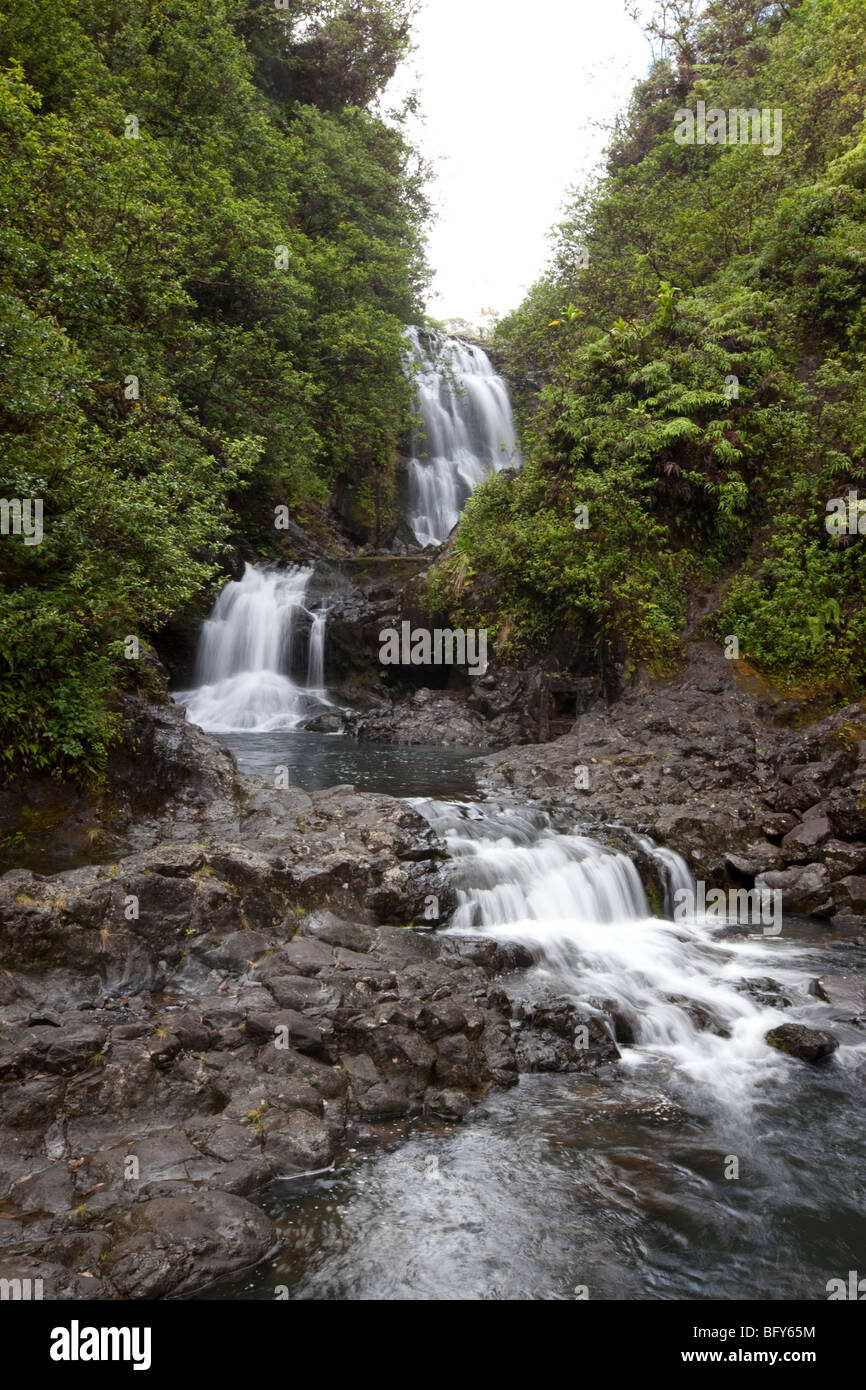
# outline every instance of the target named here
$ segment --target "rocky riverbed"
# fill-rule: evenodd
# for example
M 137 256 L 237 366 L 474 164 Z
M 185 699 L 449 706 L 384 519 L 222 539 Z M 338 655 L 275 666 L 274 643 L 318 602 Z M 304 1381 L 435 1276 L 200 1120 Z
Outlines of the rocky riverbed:
M 525 949 L 482 939 L 441 937 L 431 930 L 430 903 L 443 918 L 450 908 L 442 848 L 426 822 L 404 802 L 340 787 L 312 795 L 239 776 L 231 756 L 166 706 L 139 712 L 139 726 L 150 730 L 137 816 L 131 803 L 115 819 L 111 836 L 126 850 L 116 859 L 47 875 L 19 867 L 0 878 L 0 1266 L 4 1278 L 42 1279 L 45 1298 L 155 1298 L 186 1295 L 262 1259 L 275 1244 L 275 1230 L 255 1198 L 275 1178 L 327 1168 L 349 1145 L 376 1139 L 376 1125 L 415 1116 L 457 1121 L 490 1089 L 511 1087 L 523 1069 L 597 1070 L 619 1055 L 608 1028 L 567 1005 L 514 1010 L 497 977 L 533 960 Z M 589 1029 L 589 1046 L 576 1051 L 571 1043 L 580 1023 Z
M 436 934 L 454 908 L 444 846 L 425 819 L 403 801 L 342 786 L 311 794 L 241 775 L 226 749 L 185 722 L 181 709 L 165 704 L 134 709 L 131 742 L 112 764 L 110 790 L 100 803 L 40 786 L 4 803 L 4 826 L 42 826 L 42 836 L 12 838 L 6 859 L 23 863 L 0 879 L 0 1274 L 40 1280 L 49 1299 L 183 1297 L 265 1258 L 278 1239 L 260 1198 L 274 1180 L 326 1169 L 352 1148 L 415 1116 L 453 1124 L 470 1117 L 481 1096 L 513 1087 L 522 1072 L 580 1072 L 609 1077 L 621 1021 L 554 999 L 514 1004 L 501 979 L 534 962 L 525 945 Z M 559 825 L 585 828 L 632 858 L 654 903 L 663 897 L 657 862 L 640 852 L 641 834 L 680 852 L 707 883 L 780 888 L 786 911 L 824 920 L 856 946 L 866 910 L 866 720 L 859 704 L 799 726 L 801 713 L 700 643 L 679 678 L 664 683 L 642 677 L 613 705 L 582 685 L 572 728 L 561 736 L 488 754 L 477 763 L 489 791 L 547 808 Z M 372 714 L 398 738 L 446 741 L 463 727 L 445 715 L 445 701 L 466 712 L 467 742 L 494 721 L 490 744 L 508 735 L 507 708 L 520 709 L 523 685 L 494 670 L 484 692 L 420 691 Z M 861 1027 L 866 1008 L 860 975 L 813 987 L 828 1016 Z M 813 1061 L 832 1054 L 836 1038 L 781 1024 L 772 1045 Z M 48 863 L 45 843 L 70 867 Z M 527 736 L 518 719 L 509 736 Z

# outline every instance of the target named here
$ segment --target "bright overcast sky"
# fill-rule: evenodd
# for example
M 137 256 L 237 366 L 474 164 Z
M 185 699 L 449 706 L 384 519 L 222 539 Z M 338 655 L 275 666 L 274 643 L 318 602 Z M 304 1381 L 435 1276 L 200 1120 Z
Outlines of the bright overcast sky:
M 596 165 L 607 139 L 601 127 L 624 105 L 634 80 L 645 73 L 651 56 L 647 41 L 625 13 L 623 0 L 427 0 L 415 28 L 417 51 L 395 81 L 399 90 L 415 87 L 420 93 L 423 124 L 412 126 L 412 137 L 435 167 L 434 201 L 439 217 L 430 237 L 430 261 L 436 273 L 427 310 L 435 319 L 464 318 L 475 324 L 489 307 L 501 314 L 516 306 L 543 269 L 548 253 L 547 232 L 558 219 L 564 194 Z

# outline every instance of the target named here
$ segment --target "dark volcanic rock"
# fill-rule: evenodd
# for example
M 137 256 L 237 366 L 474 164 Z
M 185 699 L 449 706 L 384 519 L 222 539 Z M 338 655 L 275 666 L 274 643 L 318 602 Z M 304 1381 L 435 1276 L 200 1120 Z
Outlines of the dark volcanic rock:
M 134 737 L 111 771 L 117 812 L 110 826 L 88 802 L 76 803 L 70 853 L 100 824 L 99 864 L 16 866 L 0 879 L 0 1184 L 2 1267 L 51 1268 L 58 1297 L 148 1298 L 182 1296 L 264 1257 L 274 1237 L 270 1224 L 250 1199 L 275 1178 L 328 1167 L 369 1123 L 427 1116 L 459 1122 L 488 1090 L 516 1085 L 520 1071 L 604 1071 L 634 1037 L 638 1024 L 604 999 L 580 1008 L 556 999 L 515 1006 L 497 978 L 536 963 L 525 946 L 429 931 L 424 904 L 437 897 L 443 924 L 455 905 L 442 843 L 410 804 L 343 786 L 309 794 L 239 776 L 231 757 L 170 707 L 136 708 Z M 681 851 L 707 881 L 781 889 L 785 908 L 855 922 L 866 909 L 866 846 L 859 844 L 866 790 L 856 706 L 804 730 L 785 726 L 771 698 L 732 681 L 730 666 L 702 648 L 677 682 L 641 681 L 608 710 L 592 683 L 555 690 L 535 673 L 492 672 L 462 691 L 436 689 L 387 713 L 393 730 L 411 706 L 416 734 L 463 719 L 474 743 L 554 734 L 566 708 L 579 716 L 573 730 L 549 743 L 496 753 L 482 762 L 488 780 L 549 804 L 569 825 L 605 825 L 604 842 L 631 855 L 657 911 L 663 908 L 657 865 L 639 838 L 647 833 Z M 820 1061 L 836 1047 L 834 1035 L 785 1024 L 767 1038 L 797 1056 Z M 833 998 L 833 982 L 821 981 L 828 1010 L 856 1021 L 859 993 Z M 774 980 L 748 985 L 762 1003 L 785 1006 Z M 697 1026 L 719 1030 L 718 1020 L 693 1010 Z M 589 788 L 575 784 L 578 765 L 589 770 Z M 381 697 L 370 695 L 366 712 L 386 710 Z
M 458 1122 L 487 1090 L 517 1083 L 518 1062 L 509 1000 L 493 979 L 534 961 L 522 946 L 413 930 L 431 893 L 447 921 L 454 895 L 439 866 L 446 853 L 428 825 L 407 803 L 342 786 L 309 795 L 236 776 L 220 750 L 207 765 L 218 795 L 211 812 L 196 821 L 172 777 L 184 738 L 168 720 L 167 801 L 133 828 L 141 847 L 115 861 L 45 875 L 15 868 L 0 880 L 0 1196 L 9 1219 L 0 1223 L 0 1258 L 63 1266 L 57 1297 L 81 1297 L 79 1238 L 99 1232 L 93 1283 L 107 1299 L 182 1296 L 262 1258 L 275 1238 L 270 1223 L 249 1199 L 275 1178 L 327 1168 L 351 1141 L 360 1123 L 428 1115 Z M 563 1066 L 585 1065 L 566 1037 L 551 1032 Z
M 129 1299 L 152 1299 L 190 1294 L 228 1274 L 259 1262 L 275 1244 L 275 1228 L 262 1211 L 245 1199 L 229 1193 L 201 1192 L 185 1196 L 156 1199 L 133 1207 L 129 1220 L 130 1233 L 115 1243 L 105 1262 L 106 1273 L 120 1296 Z
M 833 886 L 833 900 L 840 908 L 862 915 L 866 912 L 866 876 L 856 876 L 850 875 L 842 879 Z
M 825 814 L 809 815 L 799 826 L 784 837 L 781 844 L 782 855 L 786 864 L 799 863 L 807 863 L 813 860 L 816 848 L 832 836 L 832 826 Z
M 796 1024 L 784 1024 L 767 1032 L 765 1036 L 769 1045 L 789 1055 L 810 1063 L 816 1064 L 828 1060 L 839 1046 L 839 1040 L 835 1035 L 825 1030 L 819 1030 Z
M 611 706 L 595 702 L 584 709 L 569 732 L 547 744 L 496 751 L 479 760 L 482 783 L 494 791 L 505 787 L 553 809 L 567 808 L 589 828 L 614 825 L 630 828 L 678 851 L 689 861 L 697 877 L 718 886 L 738 887 L 753 880 L 770 884 L 778 873 L 786 910 L 827 917 L 835 910 L 831 885 L 866 870 L 866 722 L 861 705 L 849 706 L 815 724 L 790 727 L 803 713 L 773 693 L 744 663 L 726 661 L 719 648 L 704 641 L 689 644 L 684 667 L 672 680 L 656 681 L 643 672 Z M 840 888 L 837 902 L 853 915 L 866 913 Z
M 613 1028 L 602 1019 L 561 1001 L 551 1001 L 522 1008 L 517 1043 L 517 1062 L 521 1072 L 590 1072 L 605 1064 L 619 1060 L 620 1053 L 613 1036 Z
M 772 871 L 758 876 L 754 885 L 760 890 L 781 890 L 783 909 L 787 911 L 820 915 L 832 915 L 833 908 L 830 896 L 830 882 L 828 870 L 821 864 L 808 864 L 802 867 L 792 868 L 781 871 Z
M 760 977 L 742 980 L 735 987 L 740 992 L 749 994 L 765 1007 L 780 1008 L 791 1007 L 791 1000 L 786 997 L 780 984 L 770 977 Z
M 813 980 L 810 985 L 810 993 L 831 1006 L 833 1018 L 860 1026 L 866 1025 L 866 975 L 849 975 L 847 976 L 831 976 Z

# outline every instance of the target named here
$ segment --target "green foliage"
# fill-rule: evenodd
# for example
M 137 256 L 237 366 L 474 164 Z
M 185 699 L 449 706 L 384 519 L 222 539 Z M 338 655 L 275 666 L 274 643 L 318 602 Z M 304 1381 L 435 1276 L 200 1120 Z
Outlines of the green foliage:
M 267 0 L 0 0 L 0 337 L 5 345 L 0 372 L 0 497 L 44 499 L 44 541 L 29 547 L 19 535 L 0 536 L 0 700 L 3 760 L 9 772 L 46 769 L 76 776 L 97 776 L 119 731 L 115 697 L 142 684 L 145 664 L 124 659 L 126 634 L 148 637 L 213 579 L 221 549 L 236 530 L 264 540 L 278 502 L 300 518 L 326 506 L 339 479 L 352 484 L 371 516 L 390 503 L 394 452 L 408 419 L 409 395 L 402 369 L 402 325 L 416 317 L 423 280 L 424 172 L 403 139 L 398 118 L 386 122 L 371 108 L 407 45 L 409 4 L 401 0 L 294 0 L 282 11 Z
M 507 633 L 510 649 L 544 645 L 561 629 L 592 638 L 601 648 L 664 665 L 674 656 L 689 583 L 713 584 L 718 592 L 717 635 L 738 634 L 744 656 L 786 681 L 840 679 L 850 687 L 866 687 L 864 541 L 838 544 L 824 526 L 826 502 L 863 482 L 866 459 L 866 0 L 805 0 L 796 7 L 713 0 L 701 7 L 676 0 L 661 7 L 651 27 L 662 53 L 612 135 L 606 169 L 596 183 L 574 194 L 556 237 L 552 266 L 519 309 L 498 325 L 496 340 L 515 379 L 543 382 L 532 398 L 517 391 L 527 463 L 522 476 L 504 474 L 485 485 L 468 508 L 455 545 L 473 576 L 484 574 L 476 617 Z M 783 142 L 775 156 L 752 144 L 678 145 L 676 113 L 700 100 L 711 107 L 782 110 Z M 590 530 L 574 533 L 570 518 L 576 501 L 590 506 Z

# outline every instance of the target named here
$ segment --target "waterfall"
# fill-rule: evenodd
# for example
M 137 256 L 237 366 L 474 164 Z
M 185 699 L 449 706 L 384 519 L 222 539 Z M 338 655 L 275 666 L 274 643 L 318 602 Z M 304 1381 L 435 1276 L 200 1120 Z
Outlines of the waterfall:
M 424 428 L 413 440 L 413 455 L 409 464 L 409 522 L 420 544 L 441 544 L 453 529 L 466 502 L 479 483 L 493 471 L 520 464 L 508 386 L 495 372 L 486 353 L 478 346 L 409 328 L 406 332 L 417 368 L 416 407 Z
M 241 580 L 227 583 L 218 596 L 212 614 L 203 625 L 196 659 L 195 688 L 174 697 L 187 706 L 187 719 L 209 732 L 274 731 L 296 728 L 317 709 L 332 707 L 324 688 L 325 611 L 311 612 L 305 601 L 313 569 L 247 565 Z
M 612 1014 L 634 1042 L 623 1051 L 623 1067 L 662 1066 L 670 1081 L 689 1092 L 712 1092 L 712 1100 L 742 1113 L 754 1101 L 762 1083 L 784 1077 L 784 1065 L 764 1040 L 766 1030 L 792 1018 L 761 995 L 770 971 L 784 994 L 812 1003 L 797 963 L 803 953 L 790 942 L 771 942 L 746 933 L 732 937 L 704 914 L 676 922 L 652 916 L 639 873 L 629 857 L 578 833 L 558 834 L 542 811 L 417 800 L 412 802 L 447 844 L 458 905 L 449 929 L 459 934 L 480 933 L 525 944 L 536 958 L 535 982 L 556 995 Z M 673 890 L 695 886 L 685 862 L 675 853 L 641 839 L 639 847 L 655 859 L 669 899 Z

